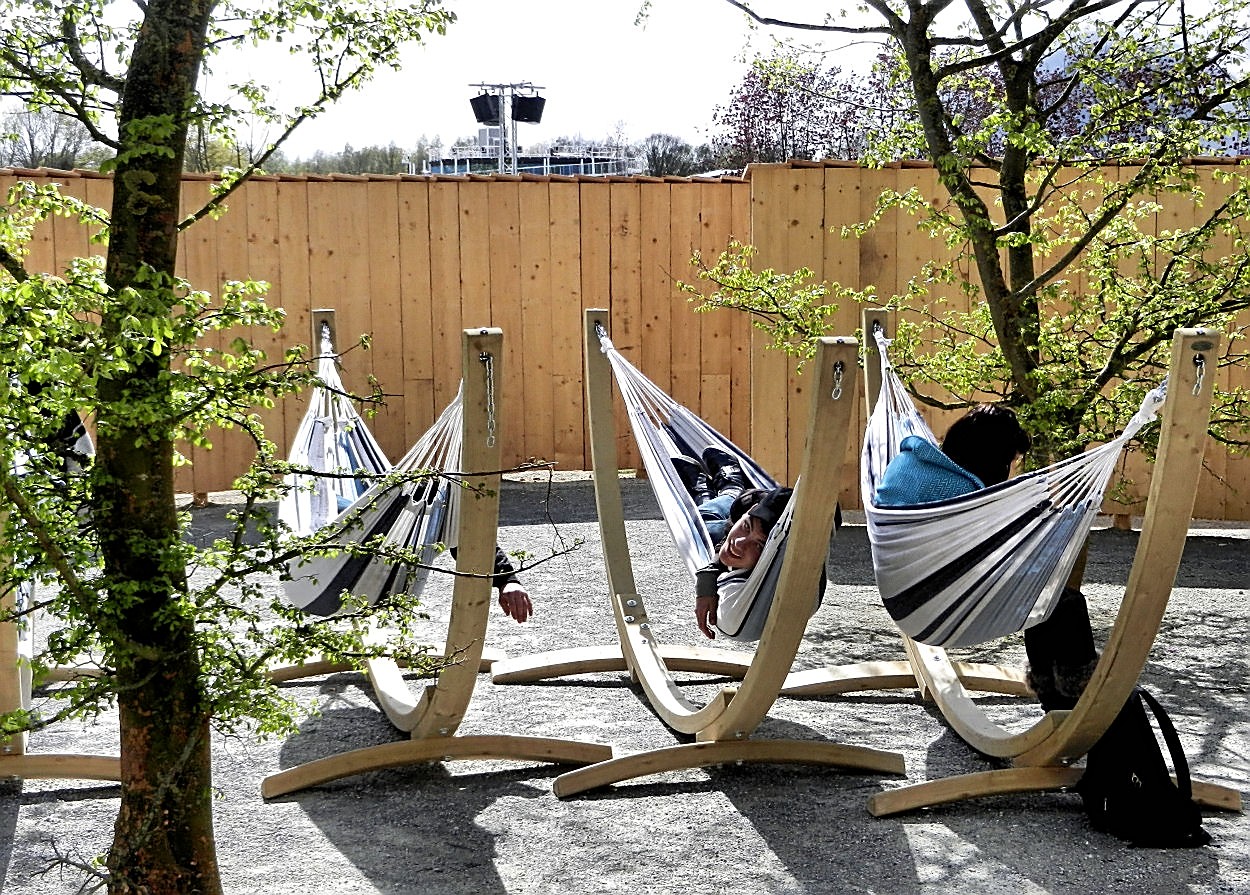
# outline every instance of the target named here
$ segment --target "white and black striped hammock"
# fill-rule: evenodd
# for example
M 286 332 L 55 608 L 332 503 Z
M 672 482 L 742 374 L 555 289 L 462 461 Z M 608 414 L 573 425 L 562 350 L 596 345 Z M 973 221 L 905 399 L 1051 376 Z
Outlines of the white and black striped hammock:
M 458 471 L 461 462 L 463 431 L 463 387 L 421 439 L 390 469 L 387 476 L 370 487 L 327 525 L 330 538 L 344 548 L 333 555 L 312 557 L 288 564 L 285 593 L 289 602 L 311 614 L 330 616 L 342 609 L 344 593 L 366 597 L 371 605 L 388 595 L 420 593 L 440 543 L 455 543 L 460 485 L 441 473 Z M 410 561 L 396 559 L 396 552 L 405 552 Z
M 318 383 L 311 392 L 309 405 L 296 432 L 287 462 L 311 470 L 312 474 L 292 473 L 285 477 L 286 490 L 278 506 L 279 519 L 296 535 L 311 534 L 331 522 L 391 468 L 391 464 L 348 395 L 341 380 L 328 325 L 323 325 L 320 335 L 320 354 L 318 360 Z
M 634 437 L 662 514 L 693 579 L 698 570 L 716 559 L 716 548 L 695 503 L 672 462 L 678 455 L 699 459 L 706 448 L 715 447 L 735 457 L 749 488 L 778 488 L 777 482 L 754 460 L 713 427 L 663 391 L 620 354 L 602 328 L 597 329 L 602 352 L 608 360 L 626 408 Z M 731 598 L 721 598 L 717 610 L 717 628 L 727 639 L 747 642 L 758 640 L 763 630 L 782 565 L 794 504 L 793 500 L 788 503 L 765 544 L 760 559 L 740 590 Z
M 861 459 L 861 485 L 878 588 L 886 609 L 906 636 L 939 648 L 969 646 L 1003 637 L 1044 621 L 1053 610 L 1083 546 L 1123 447 L 1143 426 L 1155 419 L 1166 397 L 1166 383 L 1149 392 L 1119 437 L 1077 456 L 960 497 L 912 506 L 877 507 L 871 502 L 887 464 L 898 453 L 903 439 L 912 434 L 938 444 L 899 380 L 888 358 L 889 339 L 879 332 L 875 334 L 881 361 L 881 393 L 870 417 Z

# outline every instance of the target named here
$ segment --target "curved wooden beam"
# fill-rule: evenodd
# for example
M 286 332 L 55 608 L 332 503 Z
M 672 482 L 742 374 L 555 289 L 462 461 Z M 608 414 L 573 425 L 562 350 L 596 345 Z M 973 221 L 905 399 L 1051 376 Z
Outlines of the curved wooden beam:
M 902 757 L 897 753 L 841 744 L 803 740 L 751 740 L 747 739 L 682 744 L 611 759 L 561 774 L 553 784 L 555 796 L 563 798 L 631 779 L 669 771 L 743 762 L 765 763 L 813 764 L 874 773 L 904 774 L 905 767 Z
M 492 579 L 498 530 L 500 447 L 495 427 L 500 419 L 503 375 L 502 333 L 497 329 L 466 330 L 462 336 L 463 404 L 463 445 L 460 463 L 465 488 L 460 497 L 456 537 L 458 574 L 453 585 L 450 620 L 442 655 L 455 661 L 441 668 L 435 678 L 413 693 L 399 664 L 386 658 L 366 662 L 369 679 L 381 708 L 395 727 L 409 734 L 409 740 L 334 755 L 268 776 L 262 783 L 262 795 L 270 797 L 360 772 L 420 762 L 466 758 L 481 758 L 582 763 L 606 760 L 613 754 L 610 746 L 557 739 L 501 735 L 455 736 L 470 703 L 478 675 L 503 654 L 489 654 L 483 646 L 490 614 Z
M 266 777 L 262 784 L 262 797 L 269 799 L 313 786 L 362 773 L 417 764 L 469 759 L 483 759 L 570 764 L 585 764 L 610 760 L 613 754 L 610 746 L 551 738 L 504 735 L 467 735 L 404 740 L 350 751 L 312 761 Z
M 619 643 L 601 646 L 577 647 L 532 654 L 496 662 L 491 668 L 492 682 L 499 684 L 526 683 L 581 674 L 627 671 L 628 667 Z M 753 655 L 744 651 L 674 644 L 660 644 L 658 648 L 665 666 L 672 670 L 741 679 L 749 666 Z
M 894 788 L 869 797 L 868 808 L 873 816 L 889 816 L 919 809 L 971 799 L 996 795 L 1065 790 L 1074 788 L 1084 773 L 1084 768 L 1065 766 L 1006 768 L 968 774 Z M 1191 781 L 1194 802 L 1205 808 L 1241 812 L 1243 798 L 1238 790 L 1220 785 L 1197 781 Z

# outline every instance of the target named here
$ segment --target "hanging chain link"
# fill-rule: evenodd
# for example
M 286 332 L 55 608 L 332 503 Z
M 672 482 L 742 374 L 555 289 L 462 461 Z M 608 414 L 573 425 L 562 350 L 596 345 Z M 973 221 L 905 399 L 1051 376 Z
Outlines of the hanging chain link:
M 1201 353 L 1196 353 L 1193 359 L 1193 363 L 1196 369 L 1196 378 L 1192 393 L 1195 397 L 1200 394 L 1203 385 L 1206 369 L 1206 361 L 1205 356 Z
M 833 400 L 840 400 L 843 389 L 844 362 L 838 361 L 834 366 L 833 374 L 834 378 L 834 382 L 831 396 Z
M 486 373 L 487 439 L 486 443 L 488 447 L 494 447 L 496 443 L 496 413 L 495 390 L 494 363 L 493 355 L 487 352 L 481 352 L 478 359 L 483 363 Z

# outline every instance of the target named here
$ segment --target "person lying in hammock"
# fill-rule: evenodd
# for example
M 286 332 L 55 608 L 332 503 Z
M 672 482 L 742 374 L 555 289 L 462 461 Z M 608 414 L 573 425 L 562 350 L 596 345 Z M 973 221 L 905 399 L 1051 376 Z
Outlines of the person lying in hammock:
M 1031 441 L 1012 410 L 1004 405 L 976 405 L 950 426 L 939 450 L 924 438 L 913 435 L 903 439 L 899 452 L 886 468 L 873 499 L 876 506 L 905 506 L 949 499 L 1006 481 L 1013 465 L 1031 448 Z
M 792 495 L 791 488 L 762 489 L 746 487 L 746 480 L 735 458 L 726 452 L 713 447 L 704 450 L 702 465 L 688 457 L 674 457 L 673 462 L 694 499 L 717 552 L 717 558 L 696 573 L 696 623 L 707 638 L 715 638 L 716 613 L 721 597 L 727 597 L 741 587 L 756 565 L 769 534 Z
M 908 436 L 902 440 L 900 451 L 887 466 L 873 500 L 876 506 L 908 506 L 953 498 L 1007 481 L 1016 462 L 1031 448 L 1031 441 L 1011 409 L 1002 405 L 976 405 L 951 425 L 939 449 L 920 436 Z M 1073 709 L 1098 659 L 1085 597 L 1077 588 L 1066 587 L 1050 617 L 1024 631 L 1028 668 L 1028 681 L 1045 710 Z

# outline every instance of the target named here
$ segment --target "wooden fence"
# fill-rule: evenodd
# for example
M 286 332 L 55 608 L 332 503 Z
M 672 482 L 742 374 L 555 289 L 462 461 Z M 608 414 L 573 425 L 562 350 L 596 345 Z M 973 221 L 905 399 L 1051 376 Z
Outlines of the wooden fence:
M 881 188 L 916 186 L 936 195 L 934 172 L 925 166 L 869 171 L 846 165 L 755 166 L 746 178 L 330 177 L 258 178 L 239 190 L 223 218 L 199 222 L 181 239 L 180 272 L 199 288 L 217 290 L 226 281 L 248 277 L 271 283 L 270 300 L 288 314 L 282 332 L 250 334 L 275 357 L 293 344 L 310 344 L 314 309 L 333 308 L 345 384 L 363 392 L 374 376 L 389 397 L 370 425 L 389 456 L 397 459 L 427 427 L 457 389 L 459 332 L 470 325 L 503 328 L 508 377 L 501 392 L 504 462 L 511 465 L 532 457 L 554 460 L 562 470 L 589 468 L 582 386 L 582 310 L 589 307 L 610 308 L 613 341 L 644 373 L 786 480 L 797 467 L 806 400 L 792 362 L 768 350 L 745 316 L 727 311 L 696 314 L 675 282 L 696 280 L 689 260 L 696 250 L 714 259 L 734 237 L 757 245 L 759 264 L 780 269 L 810 266 L 818 276 L 857 286 L 874 282 L 883 297 L 900 287 L 936 249 L 903 215 L 889 218 L 862 240 L 842 240 L 836 228 L 867 218 Z M 1250 462 L 1212 448 L 1196 513 L 1207 518 L 1250 518 Z M 252 457 L 252 446 L 238 432 L 219 432 L 211 451 L 195 451 L 178 484 L 188 493 L 226 490 Z M 93 250 L 78 224 L 60 219 L 38 229 L 29 262 L 32 269 L 54 271 L 67 259 Z M 56 181 L 68 192 L 107 209 L 112 182 L 88 172 L 0 172 L 5 190 L 17 180 Z M 300 399 L 261 414 L 283 453 L 305 408 Z M 210 180 L 188 177 L 184 185 L 184 207 L 195 209 L 208 197 Z M 840 308 L 834 334 L 853 334 L 859 309 Z M 637 453 L 621 419 L 620 463 L 634 467 Z M 859 506 L 856 482 L 847 482 L 844 505 Z M 369 351 L 351 345 L 365 333 L 372 337 Z M 1160 213 L 1181 220 L 1183 208 Z

